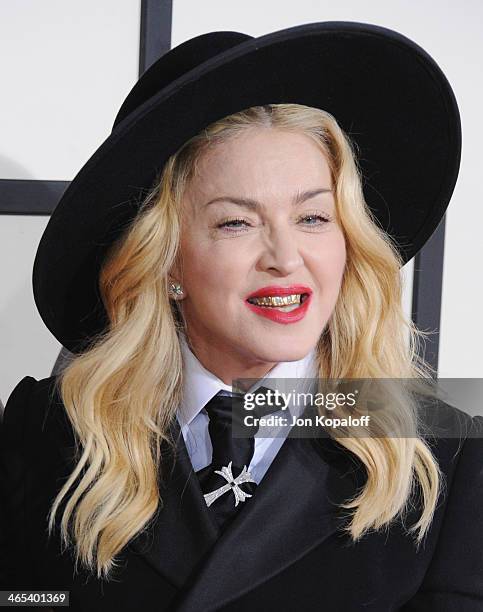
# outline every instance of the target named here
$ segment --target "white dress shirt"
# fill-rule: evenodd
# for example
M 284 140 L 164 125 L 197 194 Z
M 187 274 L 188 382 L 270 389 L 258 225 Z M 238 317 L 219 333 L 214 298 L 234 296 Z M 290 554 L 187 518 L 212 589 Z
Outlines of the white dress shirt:
M 188 345 L 184 335 L 181 331 L 179 335 L 183 360 L 183 399 L 178 411 L 177 416 L 188 452 L 195 472 L 210 464 L 212 459 L 212 446 L 208 428 L 209 418 L 204 406 L 221 390 L 232 392 L 232 387 L 226 384 L 212 373 L 203 367 Z M 263 386 L 280 390 L 280 385 L 270 384 L 270 379 L 277 379 L 277 383 L 282 379 L 309 379 L 318 377 L 315 348 L 301 360 L 289 362 L 280 362 L 254 385 L 253 389 Z M 253 479 L 259 484 L 289 433 L 290 427 L 285 426 L 279 429 L 276 437 L 255 437 L 254 454 L 248 469 Z M 291 414 L 300 414 L 300 408 L 289 403 L 287 407 Z

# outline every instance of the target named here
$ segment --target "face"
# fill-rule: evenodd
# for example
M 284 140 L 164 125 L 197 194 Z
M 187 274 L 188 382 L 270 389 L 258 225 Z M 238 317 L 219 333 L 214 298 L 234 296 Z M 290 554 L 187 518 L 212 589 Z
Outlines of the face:
M 180 252 L 181 262 L 172 270 L 171 278 L 181 283 L 184 293 L 179 302 L 187 328 L 188 338 L 202 364 L 229 384 L 236 377 L 262 376 L 278 362 L 302 359 L 315 346 L 334 308 L 340 289 L 346 258 L 345 242 L 341 228 L 337 221 L 330 169 L 324 154 L 308 136 L 271 129 L 253 129 L 205 154 L 200 161 L 198 174 L 191 182 L 184 196 Z M 302 297 L 303 303 L 290 312 L 283 312 L 280 308 L 256 306 L 247 301 L 248 297 L 264 289 L 270 295 L 309 293 L 309 299 Z

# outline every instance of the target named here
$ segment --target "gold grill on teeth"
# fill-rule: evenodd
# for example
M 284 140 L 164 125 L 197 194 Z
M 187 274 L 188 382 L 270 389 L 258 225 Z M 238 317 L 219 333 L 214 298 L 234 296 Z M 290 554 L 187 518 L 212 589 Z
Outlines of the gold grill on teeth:
M 282 296 L 273 296 L 250 298 L 249 301 L 258 305 L 269 306 L 283 306 L 300 303 L 302 294 L 292 294 L 294 295 Z

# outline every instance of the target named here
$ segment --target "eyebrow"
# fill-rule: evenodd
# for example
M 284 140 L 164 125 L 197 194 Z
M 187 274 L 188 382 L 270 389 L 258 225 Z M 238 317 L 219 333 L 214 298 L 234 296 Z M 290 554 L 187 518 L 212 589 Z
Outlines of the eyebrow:
M 262 206 L 259 202 L 251 198 L 247 198 L 228 196 L 221 196 L 211 200 L 204 204 L 203 208 L 207 208 L 211 204 L 222 201 L 225 202 L 230 202 L 243 207 L 247 208 L 251 210 L 258 211 Z M 332 192 L 332 189 L 324 188 L 318 188 L 316 189 L 307 190 L 300 192 L 298 192 L 292 200 L 292 206 L 296 206 L 317 195 Z

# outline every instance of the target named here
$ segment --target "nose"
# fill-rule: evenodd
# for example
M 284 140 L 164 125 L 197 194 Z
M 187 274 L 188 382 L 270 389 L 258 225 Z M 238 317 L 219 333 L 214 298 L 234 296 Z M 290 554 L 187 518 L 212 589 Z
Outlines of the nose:
M 304 265 L 304 260 L 300 252 L 296 238 L 290 228 L 278 226 L 277 228 L 273 227 L 269 236 L 265 236 L 265 242 L 262 253 L 259 259 L 259 268 L 264 271 L 277 272 L 282 276 L 286 276 L 292 274 L 299 268 Z

